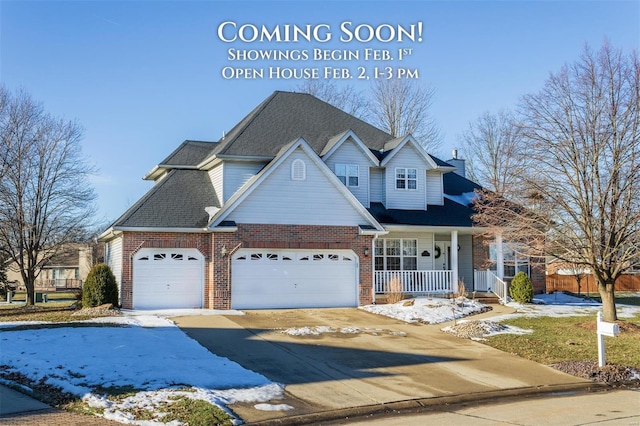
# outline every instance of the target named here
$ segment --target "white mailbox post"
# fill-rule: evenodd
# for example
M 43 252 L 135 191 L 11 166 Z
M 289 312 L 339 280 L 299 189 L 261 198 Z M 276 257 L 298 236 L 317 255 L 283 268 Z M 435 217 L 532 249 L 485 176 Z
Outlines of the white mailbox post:
M 597 324 L 598 346 L 598 363 L 599 367 L 603 367 L 606 362 L 604 340 L 604 336 L 615 337 L 619 334 L 619 328 L 618 324 L 606 322 L 602 320 L 602 312 L 599 311 L 597 314 Z

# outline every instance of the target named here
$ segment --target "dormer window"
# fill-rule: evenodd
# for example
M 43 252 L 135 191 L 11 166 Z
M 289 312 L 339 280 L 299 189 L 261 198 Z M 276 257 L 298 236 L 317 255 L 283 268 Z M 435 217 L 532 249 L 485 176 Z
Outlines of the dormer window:
M 335 164 L 335 173 L 342 183 L 349 187 L 359 187 L 359 165 Z
M 291 164 L 291 179 L 297 181 L 302 181 L 306 180 L 306 165 L 304 161 L 300 159 L 295 159 Z
M 413 168 L 396 168 L 396 190 L 417 190 L 417 169 Z

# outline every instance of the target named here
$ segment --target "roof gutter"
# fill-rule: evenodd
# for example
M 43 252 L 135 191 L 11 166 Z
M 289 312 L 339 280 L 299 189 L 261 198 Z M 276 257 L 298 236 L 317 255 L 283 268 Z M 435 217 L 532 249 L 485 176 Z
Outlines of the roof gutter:
M 118 236 L 122 233 L 115 230 L 114 227 L 110 227 L 101 234 L 98 236 L 97 240 L 103 242 L 110 240 Z
M 475 227 L 451 226 L 420 225 L 410 225 L 386 224 L 382 223 L 381 225 L 389 232 L 399 232 L 414 231 L 421 230 L 419 231 L 438 232 L 447 232 L 455 230 L 459 232 L 474 234 L 479 234 L 487 232 L 487 228 Z
M 217 154 L 209 157 L 197 165 L 197 168 L 201 170 L 206 169 L 215 165 L 225 160 L 245 161 L 250 162 L 258 161 L 260 162 L 264 161 L 268 162 L 274 159 L 274 156 L 253 156 L 249 155 L 245 156 L 235 155 Z
M 112 228 L 114 231 L 129 232 L 160 232 L 183 233 L 210 233 L 211 231 L 206 228 L 180 228 L 158 227 L 134 227 L 116 226 Z
M 378 236 L 385 235 L 389 233 L 389 231 L 385 230 L 382 231 L 378 230 L 371 230 L 359 228 L 359 235 L 372 235 L 377 238 Z

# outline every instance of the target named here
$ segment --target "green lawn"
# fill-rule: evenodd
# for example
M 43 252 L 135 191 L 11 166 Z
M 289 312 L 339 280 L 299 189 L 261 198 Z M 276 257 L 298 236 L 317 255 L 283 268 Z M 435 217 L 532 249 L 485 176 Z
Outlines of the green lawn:
M 622 304 L 640 306 L 640 293 L 634 292 L 622 292 L 618 293 L 615 293 L 615 298 L 616 304 Z M 599 293 L 587 293 L 586 295 L 591 298 L 601 303 L 601 298 Z
M 594 318 L 583 317 L 562 317 L 517 318 L 501 322 L 502 324 L 511 325 L 526 329 L 532 329 L 533 333 L 525 335 L 515 335 L 505 334 L 489 337 L 485 343 L 500 350 L 510 353 L 544 364 L 550 364 L 568 361 L 597 360 L 597 337 L 595 329 L 596 325 Z M 640 314 L 633 318 L 618 322 L 621 330 L 620 335 L 614 338 L 605 337 L 607 362 L 615 363 L 640 369 Z
M 76 302 L 76 293 L 71 292 L 63 293 L 48 293 L 48 302 L 36 303 L 36 306 L 25 307 L 26 292 L 17 292 L 15 295 L 11 304 L 0 304 L 0 322 L 29 321 L 40 321 L 63 322 L 75 321 L 80 318 L 71 315 L 74 311 L 71 306 Z

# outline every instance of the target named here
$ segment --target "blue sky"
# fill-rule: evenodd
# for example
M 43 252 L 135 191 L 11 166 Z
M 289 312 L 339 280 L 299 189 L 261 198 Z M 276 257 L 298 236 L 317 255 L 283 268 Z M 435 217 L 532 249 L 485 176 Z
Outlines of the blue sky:
M 140 178 L 185 139 L 216 141 L 274 90 L 293 90 L 302 81 L 264 78 L 255 80 L 222 78 L 222 69 L 227 66 L 258 69 L 273 66 L 304 68 L 346 67 L 356 74 L 359 66 L 365 67 L 368 76 L 376 65 L 419 70 L 419 81 L 436 89 L 432 112 L 444 136 L 441 152 L 434 153 L 446 159 L 458 144 L 458 135 L 482 112 L 514 108 L 520 96 L 540 90 L 549 73 L 578 58 L 586 43 L 597 49 L 607 37 L 613 46 L 628 52 L 640 46 L 640 1 L 630 1 L 306 1 L 164 1 L 1 1 L 0 6 L 0 80 L 11 90 L 22 87 L 43 103 L 50 113 L 77 121 L 85 128 L 83 151 L 101 172 L 92 180 L 98 194 L 99 220 L 114 220 L 152 186 Z M 362 52 L 364 48 L 412 49 L 412 55 L 399 62 L 360 61 L 336 63 L 309 61 L 269 63 L 228 61 L 229 49 L 336 49 Z M 218 38 L 217 27 L 226 20 L 258 27 L 322 25 L 331 27 L 331 42 L 266 43 L 224 42 Z M 340 42 L 340 24 L 347 20 L 356 25 L 405 27 L 422 22 L 422 41 L 387 42 Z M 371 80 L 353 78 L 347 82 L 365 93 Z

